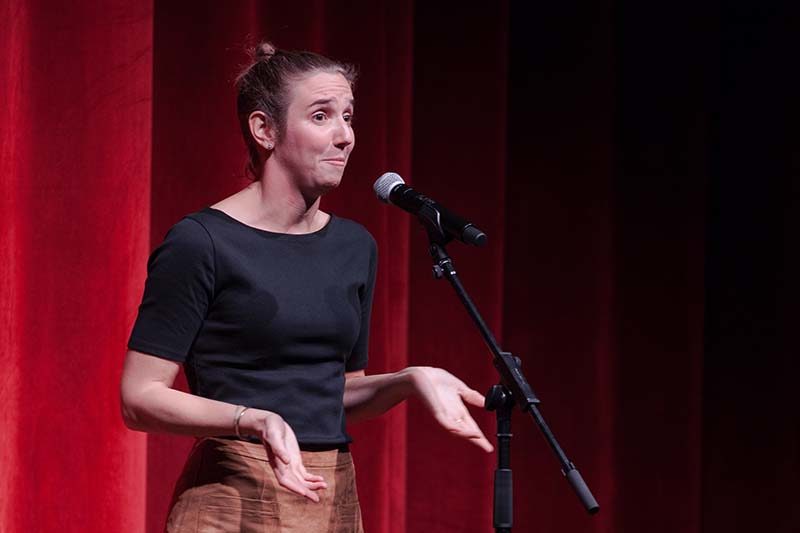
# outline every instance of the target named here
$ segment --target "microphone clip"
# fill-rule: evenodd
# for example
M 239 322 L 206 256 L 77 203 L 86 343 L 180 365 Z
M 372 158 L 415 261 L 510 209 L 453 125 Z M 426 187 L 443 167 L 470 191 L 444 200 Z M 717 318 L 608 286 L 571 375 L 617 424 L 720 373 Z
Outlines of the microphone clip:
M 432 200 L 425 197 L 424 204 L 417 213 L 417 217 L 422 223 L 428 236 L 430 242 L 443 246 L 452 241 L 452 237 L 444 230 L 441 220 L 441 214 Z

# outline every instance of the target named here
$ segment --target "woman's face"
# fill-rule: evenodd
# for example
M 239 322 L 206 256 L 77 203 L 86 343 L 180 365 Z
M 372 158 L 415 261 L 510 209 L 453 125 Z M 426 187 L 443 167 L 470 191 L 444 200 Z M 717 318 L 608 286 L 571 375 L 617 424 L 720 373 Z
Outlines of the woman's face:
M 286 125 L 284 135 L 272 154 L 280 164 L 304 190 L 320 195 L 337 186 L 340 181 L 355 141 L 352 125 L 353 107 L 353 95 L 348 82 L 341 74 L 335 73 L 318 72 L 304 77 L 294 82 L 290 88 L 290 101 L 286 115 Z

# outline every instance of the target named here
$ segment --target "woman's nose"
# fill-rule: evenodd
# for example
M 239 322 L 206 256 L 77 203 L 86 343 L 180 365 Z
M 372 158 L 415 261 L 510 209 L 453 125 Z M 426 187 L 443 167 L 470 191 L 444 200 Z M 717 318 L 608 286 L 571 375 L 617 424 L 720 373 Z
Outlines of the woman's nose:
M 340 118 L 339 117 L 334 135 L 334 144 L 337 146 L 344 147 L 352 143 L 354 139 L 354 133 L 350 124 L 344 118 Z

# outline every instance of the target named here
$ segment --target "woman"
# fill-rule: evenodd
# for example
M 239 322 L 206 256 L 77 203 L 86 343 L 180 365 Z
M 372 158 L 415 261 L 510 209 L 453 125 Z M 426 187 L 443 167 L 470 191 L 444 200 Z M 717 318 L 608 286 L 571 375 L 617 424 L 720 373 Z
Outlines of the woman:
M 411 395 L 419 396 L 446 430 L 468 439 L 489 452 L 493 449 L 463 404 L 482 405 L 484 397 L 442 369 L 413 367 L 389 374 L 366 376 L 368 330 L 377 259 L 375 242 L 363 226 L 319 210 L 320 197 L 338 185 L 356 140 L 352 129 L 354 68 L 312 53 L 277 51 L 265 42 L 257 48 L 255 60 L 237 79 L 239 120 L 250 156 L 249 169 L 255 181 L 243 190 L 176 223 L 149 261 L 145 294 L 130 338 L 121 385 L 123 416 L 129 428 L 145 431 L 163 431 L 199 437 L 177 485 L 167 531 L 267 531 L 362 531 L 345 421 L 377 416 Z M 182 363 L 185 367 L 191 394 L 171 388 Z

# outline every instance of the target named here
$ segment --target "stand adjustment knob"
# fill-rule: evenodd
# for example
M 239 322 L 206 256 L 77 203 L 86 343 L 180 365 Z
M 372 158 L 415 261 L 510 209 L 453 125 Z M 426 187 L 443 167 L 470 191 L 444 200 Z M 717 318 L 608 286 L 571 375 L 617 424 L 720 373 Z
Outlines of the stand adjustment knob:
M 486 410 L 492 411 L 513 405 L 511 395 L 505 387 L 501 385 L 495 385 L 490 388 L 485 397 L 485 402 L 484 406 Z

